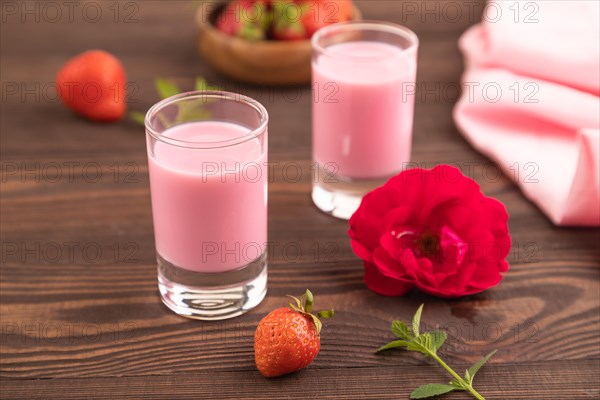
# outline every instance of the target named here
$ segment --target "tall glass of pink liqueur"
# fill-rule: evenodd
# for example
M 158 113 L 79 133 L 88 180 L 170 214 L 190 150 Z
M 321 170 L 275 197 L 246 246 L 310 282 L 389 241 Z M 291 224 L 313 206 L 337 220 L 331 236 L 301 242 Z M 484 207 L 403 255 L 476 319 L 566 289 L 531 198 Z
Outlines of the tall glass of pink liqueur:
M 312 199 L 318 208 L 338 218 L 348 219 L 358 207 L 364 194 L 382 184 L 390 177 L 400 172 L 410 162 L 418 43 L 417 36 L 410 30 L 398 25 L 381 22 L 358 21 L 330 25 L 316 32 L 312 39 L 313 56 L 312 63 L 313 89 L 313 160 L 316 173 L 313 178 Z
M 233 93 L 214 91 L 184 93 L 159 102 L 148 111 L 145 119 L 153 219 L 158 268 L 158 284 L 163 303 L 177 314 L 195 319 L 214 320 L 230 318 L 241 314 L 259 304 L 266 294 L 267 272 L 267 130 L 268 116 L 265 108 L 253 99 Z

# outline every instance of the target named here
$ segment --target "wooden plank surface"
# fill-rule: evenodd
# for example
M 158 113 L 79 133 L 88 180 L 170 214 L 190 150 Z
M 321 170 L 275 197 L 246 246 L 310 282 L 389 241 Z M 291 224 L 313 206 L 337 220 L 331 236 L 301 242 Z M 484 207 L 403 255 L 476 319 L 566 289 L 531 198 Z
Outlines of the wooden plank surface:
M 364 399 L 405 399 L 416 385 L 429 383 L 434 379 L 445 383 L 446 377 L 435 366 L 415 366 L 367 367 L 345 369 L 341 375 L 336 369 L 314 369 L 304 370 L 292 376 L 270 380 L 262 379 L 258 372 L 229 372 L 141 376 L 122 378 L 27 380 L 4 381 L 0 393 L 5 399 L 46 399 L 60 393 L 63 400 L 85 398 L 110 399 L 133 399 L 137 398 L 154 399 L 239 399 L 245 393 L 253 393 L 255 398 L 265 399 L 274 398 Z M 576 361 L 567 361 L 507 364 L 483 369 L 476 375 L 485 387 L 480 391 L 489 399 L 505 398 L 510 399 L 597 399 L 600 395 L 600 389 L 580 385 L 581 381 L 593 382 L 600 372 L 598 360 Z M 451 400 L 467 398 L 463 393 L 453 393 L 444 398 Z M 307 382 L 314 387 L 312 392 L 307 391 Z M 548 397 L 552 394 L 562 393 L 563 397 Z
M 510 228 L 514 243 L 509 259 L 512 268 L 501 285 L 485 293 L 460 300 L 441 300 L 415 292 L 401 298 L 384 298 L 364 289 L 361 262 L 352 254 L 346 234 L 347 223 L 319 213 L 310 202 L 310 88 L 264 88 L 231 82 L 216 73 L 196 54 L 192 10 L 188 1 L 143 1 L 118 3 L 120 13 L 115 21 L 111 2 L 97 2 L 104 16 L 93 24 L 76 12 L 71 22 L 66 15 L 53 23 L 44 15 L 4 14 L 0 29 L 2 98 L 0 119 L 2 176 L 0 198 L 2 254 L 0 274 L 0 373 L 2 398 L 185 398 L 282 397 L 285 389 L 290 397 L 403 398 L 418 384 L 447 377 L 420 357 L 402 353 L 373 354 L 373 350 L 390 339 L 389 324 L 393 318 L 408 318 L 420 303 L 426 303 L 424 323 L 448 329 L 450 337 L 442 352 L 451 364 L 466 365 L 496 347 L 500 351 L 478 377 L 478 385 L 489 398 L 575 399 L 599 397 L 600 323 L 600 232 L 596 229 L 555 228 L 494 165 L 473 150 L 456 131 L 451 118 L 452 90 L 459 82 L 462 64 L 456 43 L 461 33 L 479 18 L 482 1 L 472 10 L 458 1 L 463 13 L 456 21 L 445 2 L 409 2 L 397 1 L 357 1 L 366 18 L 394 21 L 411 27 L 421 38 L 413 153 L 417 164 L 454 163 L 481 184 L 483 192 L 504 201 L 511 215 Z M 265 301 L 251 313 L 230 321 L 209 323 L 185 320 L 169 312 L 160 302 L 157 291 L 151 213 L 143 129 L 127 120 L 113 125 L 94 124 L 75 117 L 51 97 L 54 74 L 67 57 L 94 46 L 107 49 L 122 59 L 133 87 L 130 108 L 144 112 L 157 98 L 151 83 L 156 76 L 171 77 L 188 89 L 198 74 L 227 89 L 245 93 L 264 103 L 270 114 L 270 160 L 276 163 L 269 188 L 269 292 Z M 270 310 L 285 303 L 285 294 L 302 292 L 308 286 L 318 295 L 318 305 L 336 307 L 336 317 L 324 326 L 321 352 L 309 370 L 271 382 L 260 378 L 253 365 L 252 340 L 255 324 Z M 125 23 L 123 13 L 135 10 L 137 22 Z M 33 10 L 39 2 L 15 3 Z

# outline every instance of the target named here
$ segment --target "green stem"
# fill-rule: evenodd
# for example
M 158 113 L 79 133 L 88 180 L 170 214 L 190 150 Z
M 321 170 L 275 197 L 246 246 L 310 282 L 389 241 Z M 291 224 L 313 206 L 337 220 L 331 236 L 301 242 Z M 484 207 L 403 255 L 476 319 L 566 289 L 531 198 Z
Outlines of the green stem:
M 474 389 L 471 384 L 468 383 L 449 366 L 436 354 L 432 352 L 429 352 L 429 355 L 434 359 L 449 373 L 471 393 L 476 399 L 481 400 L 485 400 L 485 398 Z

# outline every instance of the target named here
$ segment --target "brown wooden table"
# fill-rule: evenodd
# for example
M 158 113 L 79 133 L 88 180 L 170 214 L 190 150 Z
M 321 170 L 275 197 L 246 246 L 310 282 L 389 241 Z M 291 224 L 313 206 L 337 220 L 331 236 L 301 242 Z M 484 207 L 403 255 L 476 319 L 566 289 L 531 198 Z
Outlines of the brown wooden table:
M 419 356 L 398 351 L 376 356 L 373 350 L 390 339 L 389 325 L 393 318 L 409 318 L 420 303 L 426 303 L 424 322 L 446 328 L 451 336 L 441 352 L 451 365 L 462 368 L 496 347 L 500 351 L 478 376 L 476 387 L 489 399 L 579 399 L 600 397 L 599 230 L 555 228 L 492 163 L 473 150 L 458 133 L 450 116 L 463 63 L 456 44 L 460 34 L 480 17 L 483 3 L 375 1 L 358 1 L 366 18 L 399 22 L 413 29 L 421 38 L 413 158 L 418 164 L 455 163 L 481 184 L 483 192 L 506 203 L 514 246 L 509 258 L 512 268 L 500 286 L 481 294 L 450 302 L 414 292 L 399 298 L 383 298 L 367 290 L 362 281 L 362 262 L 353 255 L 346 235 L 347 223 L 319 213 L 310 201 L 310 88 L 272 89 L 238 84 L 221 77 L 197 55 L 191 1 L 75 2 L 72 13 L 62 2 L 2 2 L 1 49 L 2 263 L 1 274 L 1 397 L 7 399 L 144 398 L 384 398 L 405 399 L 418 384 L 448 381 L 442 369 Z M 103 48 L 118 55 L 127 69 L 131 84 L 130 109 L 144 111 L 158 99 L 153 87 L 153 77 L 170 77 L 189 90 L 198 74 L 225 88 L 258 98 L 270 112 L 270 160 L 275 163 L 295 163 L 287 176 L 281 167 L 275 168 L 269 194 L 270 277 L 268 297 L 259 307 L 244 316 L 224 322 L 205 323 L 178 317 L 163 306 L 158 298 L 144 133 L 139 125 L 125 121 L 110 125 L 95 124 L 73 116 L 55 99 L 52 84 L 56 71 L 66 59 L 88 48 Z M 327 321 L 322 337 L 322 349 L 315 362 L 305 370 L 283 378 L 267 380 L 256 371 L 253 359 L 253 335 L 256 324 L 268 311 L 286 303 L 285 294 L 300 294 L 309 286 L 318 296 L 318 305 L 337 309 L 335 319 Z M 296 181 L 290 174 L 300 165 L 304 174 Z M 462 394 L 452 394 L 449 399 L 467 398 Z M 459 17 L 448 4 L 458 5 Z M 60 7 L 60 16 L 50 7 Z

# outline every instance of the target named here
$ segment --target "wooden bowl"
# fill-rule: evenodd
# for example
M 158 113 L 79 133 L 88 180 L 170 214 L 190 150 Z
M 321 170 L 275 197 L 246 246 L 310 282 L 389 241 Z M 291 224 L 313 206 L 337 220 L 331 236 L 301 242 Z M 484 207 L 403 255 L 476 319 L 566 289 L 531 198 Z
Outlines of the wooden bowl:
M 199 50 L 206 60 L 222 73 L 233 79 L 254 84 L 281 85 L 305 84 L 311 81 L 311 47 L 310 40 L 284 41 L 271 40 L 251 41 L 242 38 L 229 36 L 216 29 L 214 22 L 226 3 L 222 5 L 215 7 L 207 18 L 205 10 L 200 6 L 196 15 L 196 22 L 199 32 L 198 42 Z M 353 6 L 353 20 L 361 20 L 362 16 L 358 8 Z

